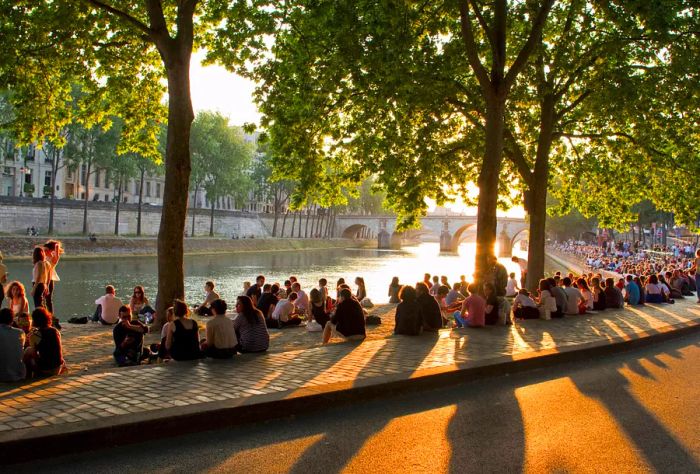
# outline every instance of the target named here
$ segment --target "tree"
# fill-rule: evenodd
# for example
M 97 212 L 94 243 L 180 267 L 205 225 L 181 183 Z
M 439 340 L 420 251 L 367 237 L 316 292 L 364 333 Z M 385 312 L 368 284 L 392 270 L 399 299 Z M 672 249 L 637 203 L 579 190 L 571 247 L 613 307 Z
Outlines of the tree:
M 158 239 L 158 274 L 157 323 L 163 323 L 166 308 L 174 298 L 184 298 L 183 240 L 187 205 L 187 193 L 182 192 L 189 185 L 190 165 L 190 128 L 194 116 L 190 97 L 189 70 L 194 45 L 208 49 L 211 60 L 224 56 L 232 68 L 254 58 L 257 50 L 266 50 L 263 35 L 275 32 L 275 18 L 266 7 L 271 1 L 228 2 L 221 0 L 179 0 L 175 2 L 163 2 L 159 0 L 84 0 L 73 2 L 38 2 L 5 0 L 1 2 L 3 43 L 0 52 L 0 87 L 13 86 L 14 104 L 42 104 L 41 114 L 31 115 L 28 107 L 22 107 L 22 119 L 33 137 L 52 135 L 61 123 L 51 108 L 62 109 L 67 89 L 72 82 L 81 82 L 92 98 L 99 96 L 108 98 L 114 114 L 134 122 L 137 126 L 128 128 L 130 132 L 153 125 L 148 119 L 156 115 L 160 107 L 161 79 L 166 78 L 168 95 L 168 128 L 165 161 L 164 203 Z M 126 137 L 123 147 L 138 152 L 145 146 L 157 147 L 155 130 L 149 143 Z M 40 62 L 44 67 L 39 74 L 35 65 Z
M 466 0 L 444 4 L 377 2 L 303 2 L 296 8 L 288 8 L 285 19 L 291 27 L 278 33 L 274 49 L 275 56 L 258 68 L 256 77 L 262 82 L 258 95 L 280 167 L 300 181 L 299 195 L 312 191 L 305 176 L 312 170 L 328 175 L 329 188 L 343 177 L 356 181 L 375 172 L 400 220 L 400 228 L 417 224 L 417 216 L 426 211 L 426 195 L 442 204 L 455 188 L 464 194 L 471 178 L 479 184 L 476 273 L 483 273 L 488 255 L 492 254 L 496 236 L 496 213 L 499 197 L 506 103 L 514 85 L 534 49 L 554 0 L 519 2 L 498 1 L 486 3 Z M 460 89 L 473 92 L 484 109 L 483 133 L 470 123 L 472 107 L 454 99 Z M 292 201 L 304 202 L 302 195 Z
M 112 127 L 110 122 L 107 122 L 106 129 L 96 125 L 88 128 L 76 123 L 70 126 L 67 133 L 67 143 L 65 149 L 65 157 L 68 167 L 77 172 L 78 177 L 84 188 L 84 196 L 83 227 L 82 232 L 84 236 L 88 234 L 88 209 L 90 197 L 90 179 L 99 168 L 105 168 L 112 164 L 117 152 L 117 144 L 119 140 L 119 132 L 118 127 Z
M 258 144 L 258 149 L 255 155 L 254 163 L 251 175 L 254 188 L 266 199 L 271 199 L 273 202 L 273 209 L 274 215 L 272 233 L 273 238 L 277 236 L 278 222 L 280 213 L 285 205 L 288 201 L 294 189 L 294 183 L 290 180 L 277 177 L 273 178 L 273 159 L 269 144 L 266 142 Z M 282 238 L 284 231 L 284 223 L 282 229 Z

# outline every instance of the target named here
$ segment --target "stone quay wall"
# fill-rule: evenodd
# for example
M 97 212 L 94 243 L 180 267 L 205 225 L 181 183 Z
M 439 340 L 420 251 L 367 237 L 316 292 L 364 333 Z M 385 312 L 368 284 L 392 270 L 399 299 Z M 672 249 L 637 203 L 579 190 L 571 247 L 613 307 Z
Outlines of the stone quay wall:
M 0 200 L 0 233 L 26 233 L 27 228 L 35 227 L 42 236 L 48 231 L 50 199 L 18 198 L 10 198 L 2 196 Z M 217 210 L 214 213 L 214 233 L 218 236 L 233 237 L 231 236 L 261 238 L 270 236 L 270 230 L 258 215 L 246 212 Z M 54 227 L 57 234 L 81 234 L 83 226 L 83 201 L 56 199 L 55 206 Z M 103 235 L 114 234 L 116 206 L 114 203 L 90 202 L 88 209 L 88 232 Z M 138 208 L 137 204 L 125 203 L 120 205 L 119 235 L 136 235 Z M 161 206 L 142 205 L 142 235 L 147 236 L 157 235 L 160 223 Z M 209 236 L 211 210 L 207 209 L 197 209 L 195 215 L 195 236 Z M 191 214 L 188 214 L 186 229 L 187 236 L 191 235 L 192 225 Z

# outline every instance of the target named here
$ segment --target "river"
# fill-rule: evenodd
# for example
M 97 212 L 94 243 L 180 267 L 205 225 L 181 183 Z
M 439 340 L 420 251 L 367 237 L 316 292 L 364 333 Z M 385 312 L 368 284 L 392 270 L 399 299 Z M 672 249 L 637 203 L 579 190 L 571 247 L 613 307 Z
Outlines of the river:
M 368 296 L 376 303 L 388 302 L 388 286 L 393 276 L 398 276 L 402 284 L 412 284 L 423 279 L 424 273 L 446 275 L 451 283 L 459 281 L 459 275 L 467 275 L 468 281 L 474 270 L 475 243 L 462 243 L 458 255 L 440 255 L 438 243 L 424 243 L 397 251 L 362 249 L 338 249 L 185 256 L 185 282 L 187 302 L 192 303 L 201 302 L 204 296 L 203 285 L 206 280 L 214 280 L 221 297 L 230 301 L 242 292 L 243 281 L 254 282 L 256 274 L 264 274 L 269 282 L 282 282 L 291 275 L 296 275 L 306 290 L 316 286 L 319 278 L 326 277 L 330 287 L 334 287 L 338 278 L 343 277 L 353 288 L 356 275 L 365 279 Z M 113 284 L 117 290 L 117 296 L 127 303 L 134 286 L 141 283 L 154 304 L 157 287 L 156 257 L 115 257 L 111 258 L 81 259 L 64 259 L 59 264 L 57 270 L 61 280 L 55 288 L 55 314 L 61 319 L 92 314 L 95 299 L 104 294 L 104 285 Z M 6 262 L 11 279 L 17 278 L 28 286 L 31 278 L 31 263 L 26 261 Z M 519 267 L 509 259 L 500 259 L 506 268 L 519 276 Z M 527 257 L 523 251 L 517 250 L 516 255 Z

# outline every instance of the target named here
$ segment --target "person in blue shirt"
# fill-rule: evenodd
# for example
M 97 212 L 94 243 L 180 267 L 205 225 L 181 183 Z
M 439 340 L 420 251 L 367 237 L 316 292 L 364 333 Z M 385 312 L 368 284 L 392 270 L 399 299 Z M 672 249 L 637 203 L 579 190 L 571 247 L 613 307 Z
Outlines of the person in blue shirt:
M 633 280 L 633 275 L 627 275 L 625 288 L 626 294 L 626 300 L 629 305 L 639 305 L 641 297 L 639 286 Z

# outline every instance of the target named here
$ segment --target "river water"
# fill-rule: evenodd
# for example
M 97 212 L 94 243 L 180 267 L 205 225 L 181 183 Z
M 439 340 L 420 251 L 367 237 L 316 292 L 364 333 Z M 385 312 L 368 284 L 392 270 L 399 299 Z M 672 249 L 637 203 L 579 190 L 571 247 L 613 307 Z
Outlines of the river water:
M 256 274 L 264 274 L 269 282 L 282 282 L 291 275 L 296 275 L 306 290 L 316 286 L 319 278 L 326 277 L 331 288 L 341 276 L 353 287 L 356 275 L 365 279 L 368 296 L 376 303 L 388 302 L 388 286 L 393 276 L 398 276 L 402 284 L 412 284 L 423 279 L 424 273 L 446 275 L 451 283 L 459 281 L 459 275 L 466 275 L 469 281 L 474 270 L 475 243 L 462 243 L 458 255 L 440 255 L 438 243 L 424 243 L 397 251 L 362 249 L 337 249 L 185 256 L 185 276 L 186 298 L 189 303 L 201 302 L 204 296 L 203 285 L 206 280 L 215 280 L 220 296 L 230 301 L 242 292 L 244 280 L 254 282 Z M 61 319 L 92 314 L 95 300 L 103 294 L 105 285 L 112 284 L 117 290 L 117 296 L 127 303 L 135 285 L 143 285 L 154 305 L 157 286 L 156 257 L 116 257 L 108 258 L 62 260 L 56 268 L 61 280 L 55 287 L 55 314 Z M 29 288 L 32 267 L 30 262 L 7 262 L 10 279 L 19 279 Z M 519 276 L 519 267 L 509 259 L 500 259 L 506 268 Z M 516 255 L 526 257 L 525 251 L 515 250 Z

